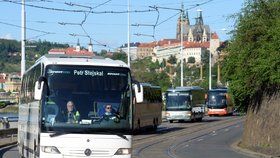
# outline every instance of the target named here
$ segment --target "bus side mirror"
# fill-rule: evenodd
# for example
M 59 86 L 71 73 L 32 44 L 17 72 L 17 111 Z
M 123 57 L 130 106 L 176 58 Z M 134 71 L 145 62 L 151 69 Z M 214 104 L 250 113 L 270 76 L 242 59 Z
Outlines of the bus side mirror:
M 37 82 L 36 80 L 34 94 L 34 99 L 37 100 L 41 100 L 42 98 L 42 96 L 44 85 L 47 85 L 47 80 L 46 77 L 42 76 L 40 76 L 38 80 Z M 46 87 L 47 89 L 47 95 L 49 95 L 49 91 L 48 86 Z
M 143 101 L 144 96 L 143 93 L 143 86 L 139 84 L 137 84 L 135 85 L 134 86 L 135 95 L 136 99 L 136 103 L 142 103 Z
M 40 82 L 41 81 L 36 81 L 35 86 L 34 95 L 34 99 L 37 100 L 41 100 L 42 96 L 43 89 L 44 81 Z

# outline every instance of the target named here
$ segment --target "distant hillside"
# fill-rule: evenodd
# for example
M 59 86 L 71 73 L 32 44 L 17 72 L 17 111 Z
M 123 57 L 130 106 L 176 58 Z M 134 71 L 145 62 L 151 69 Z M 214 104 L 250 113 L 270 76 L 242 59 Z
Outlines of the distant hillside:
M 20 72 L 21 52 L 21 43 L 18 41 L 14 40 L 0 39 L 0 72 Z M 40 41 L 32 42 L 33 43 L 27 42 L 26 45 L 26 61 L 27 65 L 26 66 L 27 68 L 31 66 L 35 61 L 37 59 L 48 52 L 50 49 L 55 48 L 65 48 L 70 46 L 66 44 L 53 43 L 47 41 L 43 41 L 39 40 Z M 28 47 L 28 46 L 32 46 L 33 47 Z

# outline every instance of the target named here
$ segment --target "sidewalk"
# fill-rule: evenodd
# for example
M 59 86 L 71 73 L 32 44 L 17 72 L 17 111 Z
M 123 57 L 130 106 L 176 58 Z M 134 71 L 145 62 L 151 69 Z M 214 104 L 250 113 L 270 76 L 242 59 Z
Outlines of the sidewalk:
M 278 158 L 270 155 L 267 155 L 260 153 L 255 152 L 248 149 L 243 148 L 238 145 L 241 143 L 241 140 L 237 140 L 239 141 L 234 142 L 231 146 L 233 150 L 242 154 L 248 156 L 255 158 Z

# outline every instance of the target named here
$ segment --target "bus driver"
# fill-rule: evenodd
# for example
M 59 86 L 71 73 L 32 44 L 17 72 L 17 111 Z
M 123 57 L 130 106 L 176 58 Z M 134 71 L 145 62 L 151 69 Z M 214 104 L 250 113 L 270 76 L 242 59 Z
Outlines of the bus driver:
M 101 117 L 107 115 L 107 116 L 116 114 L 116 111 L 113 109 L 111 104 L 106 104 L 104 107 L 104 109 L 100 109 L 99 112 L 99 116 Z
M 79 110 L 78 112 L 75 108 L 75 105 L 73 101 L 68 101 L 67 104 L 67 112 L 64 117 L 65 117 L 66 122 L 69 123 L 78 123 L 78 122 L 80 118 Z

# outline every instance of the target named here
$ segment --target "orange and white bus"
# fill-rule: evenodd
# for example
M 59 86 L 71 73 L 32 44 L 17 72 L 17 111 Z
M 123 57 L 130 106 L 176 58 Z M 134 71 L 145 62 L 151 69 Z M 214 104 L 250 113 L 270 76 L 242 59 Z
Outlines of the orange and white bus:
M 218 116 L 227 115 L 232 115 L 233 113 L 233 104 L 228 94 L 228 89 L 224 89 L 220 88 L 222 89 L 213 89 L 209 90 L 207 95 L 206 98 L 206 102 L 208 110 L 208 115 L 210 116 L 214 116 L 214 115 Z

